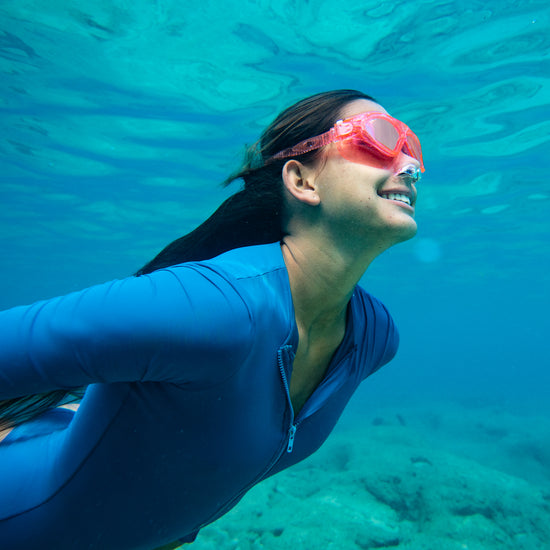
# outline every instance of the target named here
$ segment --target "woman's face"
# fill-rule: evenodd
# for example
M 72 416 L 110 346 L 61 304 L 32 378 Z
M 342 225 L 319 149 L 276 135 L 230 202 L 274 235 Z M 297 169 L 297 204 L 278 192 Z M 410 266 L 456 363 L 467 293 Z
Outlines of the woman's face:
M 410 239 L 416 234 L 417 226 L 414 218 L 417 193 L 415 186 L 409 178 L 397 176 L 401 169 L 411 165 L 418 167 L 418 162 L 404 153 L 400 154 L 393 165 L 384 167 L 384 162 L 378 159 L 357 155 L 357 161 L 346 160 L 338 152 L 337 146 L 333 143 L 326 147 L 326 155 L 316 176 L 323 213 L 333 230 L 342 232 L 342 236 L 348 235 L 349 239 L 366 239 L 366 244 L 384 249 L 396 243 Z M 349 103 L 340 114 L 342 119 L 365 112 L 386 112 L 381 106 L 371 101 L 361 99 Z

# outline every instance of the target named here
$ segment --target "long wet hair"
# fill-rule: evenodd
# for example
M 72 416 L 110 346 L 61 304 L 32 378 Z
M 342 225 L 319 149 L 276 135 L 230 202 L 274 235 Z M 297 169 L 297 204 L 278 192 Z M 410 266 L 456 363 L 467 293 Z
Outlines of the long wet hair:
M 273 155 L 304 140 L 328 131 L 340 117 L 343 107 L 354 100 L 365 99 L 373 101 L 372 97 L 355 90 L 337 90 L 314 95 L 303 100 L 286 109 L 265 129 L 257 143 L 247 149 L 243 166 L 222 184 L 226 186 L 237 180 L 242 180 L 243 184 L 241 190 L 231 196 L 204 222 L 191 232 L 168 245 L 153 259 L 138 271 L 136 275 L 147 274 L 157 269 L 185 262 L 205 260 L 232 249 L 246 246 L 280 241 L 284 235 L 283 214 L 284 210 L 282 168 L 288 159 L 270 160 Z M 320 155 L 319 149 L 295 157 L 305 164 L 314 162 Z
M 375 100 L 360 91 L 344 89 L 316 94 L 300 101 L 282 112 L 265 130 L 257 143 L 247 149 L 243 166 L 222 183 L 226 186 L 238 180 L 242 181 L 241 189 L 231 196 L 204 222 L 191 232 L 172 242 L 134 275 L 141 276 L 162 268 L 185 262 L 206 260 L 229 250 L 241 247 L 280 241 L 284 236 L 284 198 L 281 171 L 287 159 L 270 160 L 273 155 L 302 141 L 328 131 L 341 116 L 342 109 L 350 102 L 361 99 Z M 79 400 L 83 393 L 83 388 L 71 392 L 61 390 L 0 401 L 0 429 L 12 427 L 29 420 L 50 408 Z M 319 149 L 294 157 L 305 164 L 313 163 L 322 155 Z

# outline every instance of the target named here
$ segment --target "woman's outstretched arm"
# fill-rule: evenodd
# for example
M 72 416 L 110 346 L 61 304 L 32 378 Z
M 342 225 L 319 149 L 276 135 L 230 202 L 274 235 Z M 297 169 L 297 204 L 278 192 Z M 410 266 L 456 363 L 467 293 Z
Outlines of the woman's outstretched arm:
M 103 284 L 61 297 L 0 312 L 0 401 L 59 390 L 67 391 L 94 383 L 163 381 L 190 384 L 214 383 L 221 377 L 226 378 L 240 365 L 247 352 L 252 330 L 249 311 L 243 299 L 226 279 L 202 266 L 178 266 L 146 275 Z

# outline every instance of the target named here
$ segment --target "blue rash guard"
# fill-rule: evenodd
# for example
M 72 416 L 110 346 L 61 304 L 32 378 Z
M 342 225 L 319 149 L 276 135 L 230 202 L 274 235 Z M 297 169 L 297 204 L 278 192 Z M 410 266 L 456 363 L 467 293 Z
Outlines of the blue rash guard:
M 399 340 L 392 319 L 383 305 L 358 286 L 349 304 L 345 336 L 320 384 L 296 417 L 289 398 L 289 383 L 298 337 L 289 282 L 279 243 L 237 249 L 207 261 L 174 266 L 146 275 L 107 283 L 62 297 L 0 312 L 0 399 L 89 385 L 77 414 L 59 408 L 13 430 L 0 447 L 0 549 L 21 550 L 32 548 L 124 550 L 137 549 L 149 550 L 176 540 L 191 541 L 200 528 L 225 514 L 256 483 L 304 459 L 324 443 L 358 384 L 393 357 Z

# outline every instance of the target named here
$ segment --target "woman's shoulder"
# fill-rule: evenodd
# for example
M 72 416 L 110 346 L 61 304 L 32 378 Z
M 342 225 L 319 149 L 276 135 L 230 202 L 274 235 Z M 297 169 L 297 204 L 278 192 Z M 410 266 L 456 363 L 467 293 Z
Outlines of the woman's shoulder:
M 270 309 L 282 311 L 284 316 L 290 315 L 292 311 L 292 300 L 287 270 L 285 265 L 280 247 L 280 242 L 238 248 L 231 250 L 211 259 L 195 262 L 190 262 L 166 268 L 170 271 L 179 279 L 184 287 L 186 280 L 191 279 L 187 273 L 191 272 L 218 288 L 230 288 L 232 293 L 245 303 L 253 317 L 257 311 L 266 315 Z
M 199 263 L 199 265 L 203 265 L 218 269 L 222 272 L 229 274 L 237 279 L 242 279 L 265 276 L 271 273 L 277 273 L 284 271 L 286 276 L 286 270 L 279 241 L 273 243 L 257 245 L 238 248 L 230 250 L 214 258 Z
M 210 259 L 182 263 L 163 268 L 158 271 L 170 271 L 178 275 L 188 269 L 195 271 L 202 272 L 206 277 L 209 272 L 226 278 L 235 280 L 265 276 L 271 273 L 286 272 L 286 270 L 279 243 L 271 243 L 269 244 L 256 245 L 232 249 Z
M 367 375 L 371 374 L 394 357 L 399 345 L 399 333 L 391 315 L 385 305 L 378 299 L 358 285 L 355 290 L 352 302 L 355 339 L 360 351 L 360 355 L 368 358 L 369 370 Z
M 385 347 L 389 345 L 396 349 L 398 344 L 399 338 L 397 328 L 390 313 L 384 304 L 377 298 L 358 285 L 354 292 L 352 303 L 353 318 L 355 329 L 357 339 L 367 345 L 376 347 L 380 346 Z
M 234 249 L 208 260 L 184 265 L 200 272 L 206 277 L 220 278 L 234 287 L 237 292 L 248 302 L 259 302 L 264 308 L 266 302 L 272 303 L 273 301 L 284 302 L 291 300 L 291 296 L 288 275 L 279 242 L 267 244 L 250 246 Z
M 364 314 L 368 314 L 381 315 L 391 319 L 391 315 L 383 302 L 370 293 L 361 286 L 357 285 L 354 290 L 353 299 L 357 305 L 358 310 L 362 310 Z

